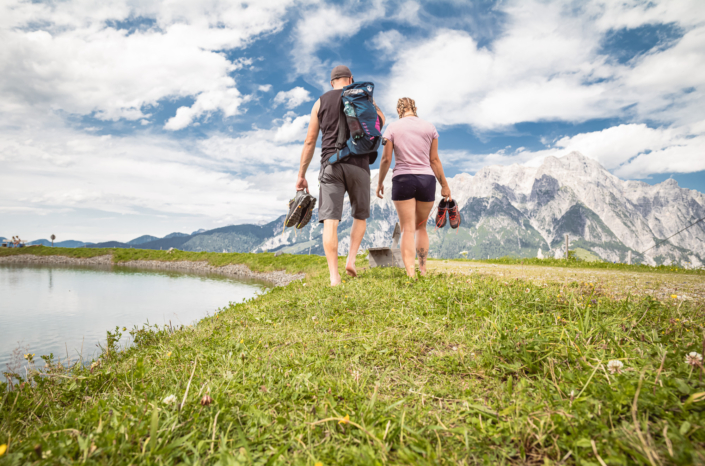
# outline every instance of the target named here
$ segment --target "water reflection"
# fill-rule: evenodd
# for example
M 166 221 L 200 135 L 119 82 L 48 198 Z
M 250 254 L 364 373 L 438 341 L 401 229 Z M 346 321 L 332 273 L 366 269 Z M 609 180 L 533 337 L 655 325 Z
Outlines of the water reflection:
M 266 283 L 249 280 L 237 280 L 214 274 L 187 274 L 171 271 L 146 271 L 134 268 L 105 266 L 63 267 L 0 265 L 0 371 L 4 371 L 7 363 L 11 362 L 13 349 L 23 346 L 22 351 L 36 353 L 36 360 L 41 355 L 52 353 L 56 356 L 88 359 L 99 355 L 98 342 L 105 342 L 106 331 L 119 326 L 129 328 L 147 323 L 158 324 L 188 325 L 233 302 L 240 302 L 265 291 L 268 287 Z

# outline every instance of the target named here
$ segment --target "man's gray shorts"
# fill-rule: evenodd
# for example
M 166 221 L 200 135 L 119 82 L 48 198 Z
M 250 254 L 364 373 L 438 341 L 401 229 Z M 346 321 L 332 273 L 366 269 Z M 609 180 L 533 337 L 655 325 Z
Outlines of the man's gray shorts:
M 345 193 L 347 192 L 351 203 L 352 217 L 356 219 L 365 220 L 370 217 L 370 173 L 363 168 L 352 164 L 344 163 L 338 163 L 326 166 L 320 177 L 320 186 L 319 223 L 329 219 L 336 220 L 341 220 Z

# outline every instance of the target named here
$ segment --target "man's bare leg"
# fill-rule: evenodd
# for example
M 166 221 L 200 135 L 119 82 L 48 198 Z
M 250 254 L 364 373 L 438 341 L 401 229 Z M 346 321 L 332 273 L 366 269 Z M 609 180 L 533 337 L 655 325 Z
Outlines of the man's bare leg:
M 358 251 L 366 230 L 366 220 L 353 219 L 353 224 L 351 229 L 350 246 L 349 252 L 346 264 L 346 273 L 353 277 L 357 277 L 355 262 Z
M 331 286 L 337 286 L 342 281 L 338 269 L 338 241 L 337 232 L 339 220 L 324 219 L 323 240 L 323 244 L 326 257 L 328 264 L 330 275 Z

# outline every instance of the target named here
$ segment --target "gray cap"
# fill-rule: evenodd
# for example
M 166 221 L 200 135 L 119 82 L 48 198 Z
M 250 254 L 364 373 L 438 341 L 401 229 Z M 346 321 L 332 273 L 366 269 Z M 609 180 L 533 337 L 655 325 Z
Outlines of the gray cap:
M 339 78 L 348 77 L 352 77 L 352 74 L 350 70 L 347 66 L 342 65 L 338 65 L 332 70 L 331 75 L 331 81 L 332 81 Z

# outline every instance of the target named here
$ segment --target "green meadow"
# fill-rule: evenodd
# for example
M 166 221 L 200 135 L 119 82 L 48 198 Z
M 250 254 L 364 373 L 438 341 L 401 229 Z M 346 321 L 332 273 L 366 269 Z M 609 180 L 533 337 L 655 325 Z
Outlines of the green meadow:
M 51 464 L 206 464 L 213 465 L 278 464 L 324 465 L 343 464 L 550 464 L 623 465 L 705 464 L 705 387 L 701 364 L 691 352 L 703 353 L 705 342 L 705 312 L 702 303 L 674 298 L 660 301 L 648 296 L 611 299 L 589 284 L 575 282 L 540 285 L 479 275 L 433 274 L 411 282 L 400 269 L 366 269 L 337 288 L 328 287 L 325 259 L 317 256 L 234 254 L 75 249 L 56 252 L 81 257 L 111 253 L 114 260 L 207 260 L 210 264 L 244 263 L 258 271 L 279 270 L 307 273 L 307 278 L 243 303 L 221 309 L 192 327 L 115 328 L 106 333 L 105 348 L 99 360 L 68 366 L 48 355 L 28 355 L 30 370 L 7 375 L 0 394 L 0 445 L 6 446 L 0 465 Z M 32 253 L 53 254 L 50 248 L 30 248 Z M 124 344 L 128 333 L 135 343 Z

